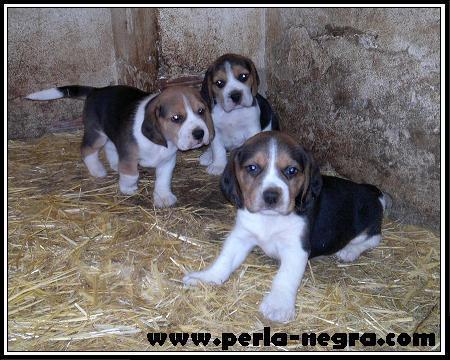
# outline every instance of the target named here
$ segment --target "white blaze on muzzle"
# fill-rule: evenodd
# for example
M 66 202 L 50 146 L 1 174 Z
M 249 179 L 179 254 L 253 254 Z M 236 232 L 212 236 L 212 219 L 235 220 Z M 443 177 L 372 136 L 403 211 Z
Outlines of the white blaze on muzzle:
M 241 82 L 234 77 L 231 66 L 229 62 L 225 62 L 225 68 L 227 79 L 225 87 L 223 89 L 223 95 L 224 101 L 223 105 L 224 111 L 229 112 L 237 108 L 248 107 L 252 106 L 253 102 L 253 96 L 250 87 L 244 83 Z M 230 96 L 234 92 L 241 92 L 241 99 L 239 104 L 234 103 Z
M 177 147 L 182 151 L 192 149 L 198 148 L 209 143 L 209 132 L 205 122 L 201 117 L 194 112 L 188 100 L 184 94 L 183 97 L 183 101 L 185 106 L 186 114 L 186 118 L 179 130 Z M 199 140 L 195 139 L 192 132 L 196 129 L 200 129 L 204 131 L 203 138 Z
M 283 180 L 280 176 L 282 176 L 276 165 L 277 157 L 277 145 L 275 139 L 271 139 L 269 146 L 269 163 L 268 168 L 262 182 L 260 191 L 258 195 L 258 208 L 265 210 L 273 210 L 277 212 L 286 213 L 289 207 L 289 189 L 287 184 Z M 264 192 L 268 190 L 277 190 L 279 194 L 278 200 L 274 206 L 269 206 L 265 201 L 264 196 Z

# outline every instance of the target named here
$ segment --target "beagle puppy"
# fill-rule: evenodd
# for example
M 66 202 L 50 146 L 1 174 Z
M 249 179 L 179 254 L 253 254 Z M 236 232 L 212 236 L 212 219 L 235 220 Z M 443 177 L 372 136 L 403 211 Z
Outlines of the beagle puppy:
M 309 258 L 334 254 L 341 260 L 347 262 L 355 260 L 363 252 L 380 244 L 383 213 L 391 198 L 372 185 L 355 183 L 338 177 L 322 176 L 310 153 L 288 136 L 280 132 L 262 132 L 251 138 L 242 146 L 233 151 L 221 179 L 221 188 L 226 198 L 238 208 L 235 226 L 224 243 L 222 251 L 213 264 L 203 271 L 188 274 L 182 279 L 185 285 L 195 284 L 200 281 L 212 284 L 223 284 L 240 265 L 255 246 L 259 246 L 267 255 L 280 260 L 280 266 L 272 284 L 271 291 L 265 296 L 259 308 L 266 319 L 279 322 L 287 322 L 294 319 L 296 295 Z
M 86 97 L 83 114 L 84 132 L 81 148 L 81 156 L 91 175 L 95 177 L 105 177 L 106 171 L 99 159 L 99 151 L 103 146 L 111 169 L 119 172 L 119 189 L 124 194 L 136 193 L 139 174 L 138 165 L 156 168 L 156 178 L 153 198 L 155 207 L 167 207 L 176 203 L 176 197 L 171 190 L 171 180 L 176 161 L 176 154 L 178 149 L 183 151 L 198 148 L 209 143 L 214 136 L 214 129 L 208 105 L 201 96 L 200 92 L 194 88 L 177 86 L 167 88 L 158 94 L 151 94 L 129 86 L 109 86 L 101 88 L 74 85 L 48 89 L 30 94 L 25 98 L 33 100 L 51 100 L 61 98 Z
M 279 124 L 278 119 L 267 100 L 257 92 L 260 80 L 254 64 L 250 59 L 240 55 L 232 54 L 225 54 L 218 58 L 208 69 L 204 77 L 201 89 L 202 95 L 211 105 L 211 111 L 216 135 L 209 148 L 199 159 L 201 165 L 207 166 L 207 173 L 218 175 L 223 172 L 227 160 L 226 151 L 231 150 L 243 144 L 246 140 L 260 131 L 279 130 Z

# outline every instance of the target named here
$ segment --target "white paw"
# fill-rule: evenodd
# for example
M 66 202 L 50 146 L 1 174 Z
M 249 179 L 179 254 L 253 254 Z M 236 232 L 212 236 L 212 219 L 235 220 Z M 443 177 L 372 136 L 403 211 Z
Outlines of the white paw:
M 202 271 L 200 272 L 196 272 L 190 273 L 188 274 L 183 277 L 183 281 L 184 285 L 196 285 L 200 282 L 206 283 L 214 285 L 219 285 L 223 283 L 226 279 L 224 279 L 217 275 L 207 271 Z
M 109 163 L 110 167 L 113 171 L 118 172 L 118 163 Z
M 295 304 L 293 304 L 278 294 L 269 293 L 269 294 L 265 296 L 259 308 L 260 311 L 266 319 L 277 322 L 284 323 L 291 321 L 295 318 Z
M 173 193 L 161 194 L 154 192 L 153 197 L 154 201 L 154 205 L 156 208 L 160 208 L 169 207 L 175 204 L 177 200 L 177 198 Z
M 100 178 L 104 177 L 108 174 L 103 166 L 104 165 L 100 165 L 93 168 L 89 169 L 90 174 L 95 177 Z
M 219 164 L 211 163 L 207 168 L 207 172 L 212 175 L 220 175 L 223 173 L 225 166 L 225 164 Z
M 199 161 L 200 165 L 205 166 L 207 166 L 211 164 L 212 160 L 212 153 L 210 150 L 206 150 L 199 158 Z
M 346 262 L 352 262 L 356 260 L 359 256 L 360 255 L 360 251 L 358 249 L 350 247 L 346 247 L 337 252 L 336 255 L 341 261 Z
M 90 174 L 95 177 L 102 177 L 106 176 L 107 173 L 103 165 L 98 158 L 98 154 L 97 153 L 93 153 L 83 158 L 83 160 Z
M 120 191 L 122 194 L 129 195 L 135 194 L 137 192 L 138 188 L 137 184 L 129 186 L 120 186 Z

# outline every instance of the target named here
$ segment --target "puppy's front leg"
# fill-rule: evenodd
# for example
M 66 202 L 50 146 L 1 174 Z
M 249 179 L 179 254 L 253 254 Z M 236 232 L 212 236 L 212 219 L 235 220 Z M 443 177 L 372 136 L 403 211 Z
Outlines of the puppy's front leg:
M 119 185 L 120 191 L 124 194 L 130 195 L 135 193 L 138 188 L 137 184 L 139 176 L 138 169 L 138 164 L 137 159 L 131 156 L 123 156 L 119 161 L 118 169 L 119 171 Z
M 214 175 L 218 175 L 222 174 L 225 168 L 227 161 L 226 152 L 226 148 L 217 132 L 211 144 L 212 156 L 212 162 L 207 168 L 207 173 Z
M 160 208 L 167 207 L 171 206 L 176 203 L 177 199 L 175 195 L 171 192 L 171 184 L 173 171 L 176 163 L 176 152 L 169 160 L 163 163 L 159 164 L 156 168 L 156 176 L 155 187 L 153 195 L 155 207 Z
M 220 254 L 213 264 L 205 270 L 198 272 L 188 273 L 183 279 L 184 285 L 196 285 L 199 281 L 218 285 L 223 283 L 227 280 L 234 270 L 238 268 L 242 263 L 255 245 L 251 238 L 249 238 L 249 234 L 244 231 L 238 229 L 234 229 L 225 241 L 224 246 Z
M 199 157 L 199 161 L 200 165 L 205 166 L 211 165 L 213 157 L 212 152 L 212 146 L 209 146 L 205 152 Z
M 260 310 L 264 317 L 270 320 L 284 323 L 293 320 L 295 316 L 295 306 L 297 291 L 302 279 L 308 259 L 308 254 L 301 246 L 300 241 L 290 246 L 280 249 L 279 253 L 281 262 L 280 268 L 273 281 L 270 293 L 265 296 L 260 306 Z

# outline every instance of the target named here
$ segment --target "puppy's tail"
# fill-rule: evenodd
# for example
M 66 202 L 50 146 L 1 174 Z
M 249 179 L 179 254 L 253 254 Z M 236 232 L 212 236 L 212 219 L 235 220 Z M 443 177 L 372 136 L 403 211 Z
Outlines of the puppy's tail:
M 376 195 L 382 206 L 384 215 L 387 216 L 389 215 L 391 209 L 393 204 L 393 200 L 392 196 L 388 193 L 384 191 L 382 191 L 377 187 L 374 185 L 369 184 L 365 184 L 370 191 L 372 191 L 374 195 Z
M 390 194 L 386 192 L 382 192 L 382 196 L 379 197 L 379 201 L 380 201 L 383 207 L 384 215 L 389 215 L 391 209 L 393 204 L 393 200 L 391 195 Z
M 36 92 L 30 94 L 25 97 L 26 99 L 43 101 L 46 100 L 52 100 L 62 98 L 71 98 L 86 97 L 96 88 L 87 86 L 71 85 L 73 86 L 65 86 L 53 88 L 48 89 Z

